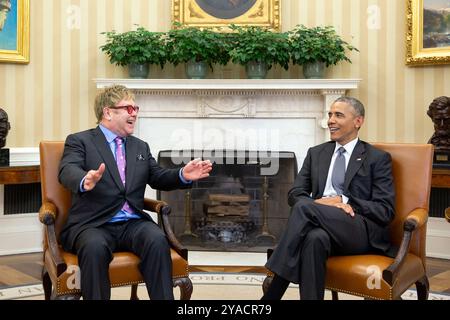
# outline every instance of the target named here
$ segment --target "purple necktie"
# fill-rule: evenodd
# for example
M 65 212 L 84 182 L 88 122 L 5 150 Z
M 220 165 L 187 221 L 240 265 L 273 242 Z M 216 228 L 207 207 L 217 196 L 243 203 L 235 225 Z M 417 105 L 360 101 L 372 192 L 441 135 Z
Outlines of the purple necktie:
M 123 140 L 121 137 L 117 137 L 114 139 L 116 146 L 116 161 L 121 180 L 122 181 L 124 186 L 125 186 L 126 176 L 125 172 L 126 168 L 126 163 L 125 154 L 123 148 Z M 132 211 L 127 201 L 126 201 L 122 209 L 124 211 L 131 213 Z

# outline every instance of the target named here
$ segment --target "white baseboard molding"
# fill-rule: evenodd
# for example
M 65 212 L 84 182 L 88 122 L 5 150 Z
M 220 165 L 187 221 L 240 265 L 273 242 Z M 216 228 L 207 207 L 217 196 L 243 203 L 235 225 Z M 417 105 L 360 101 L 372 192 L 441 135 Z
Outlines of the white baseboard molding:
M 264 266 L 267 260 L 267 256 L 266 252 L 262 253 L 246 252 L 222 252 L 200 251 L 189 251 L 189 264 L 193 266 L 247 266 L 259 267 Z
M 426 248 L 427 256 L 430 257 L 446 259 L 450 259 L 450 224 L 443 218 L 429 218 L 428 222 L 427 235 L 427 244 Z
M 43 232 L 42 225 L 38 219 L 37 213 L 29 214 L 4 215 L 0 216 L 0 255 L 9 255 L 27 253 L 38 252 L 42 251 L 42 239 Z

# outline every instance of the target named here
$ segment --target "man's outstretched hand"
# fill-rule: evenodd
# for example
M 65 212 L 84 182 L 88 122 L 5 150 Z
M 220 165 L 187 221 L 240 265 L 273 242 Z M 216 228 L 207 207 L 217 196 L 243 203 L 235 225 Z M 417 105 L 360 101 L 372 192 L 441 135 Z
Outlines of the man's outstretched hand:
M 105 170 L 105 164 L 103 163 L 102 162 L 97 170 L 90 170 L 86 175 L 84 180 L 83 187 L 85 191 L 89 191 L 93 189 L 96 185 L 99 180 L 101 179 L 103 174 Z
M 209 176 L 209 173 L 212 169 L 212 163 L 208 160 L 194 159 L 188 163 L 184 166 L 182 174 L 184 179 L 193 181 L 201 179 Z

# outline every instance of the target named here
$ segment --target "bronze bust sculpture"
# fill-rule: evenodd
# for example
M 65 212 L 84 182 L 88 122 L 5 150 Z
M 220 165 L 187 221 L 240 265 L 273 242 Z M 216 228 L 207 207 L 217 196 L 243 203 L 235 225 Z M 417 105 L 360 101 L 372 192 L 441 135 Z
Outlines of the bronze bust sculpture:
M 11 127 L 9 122 L 8 119 L 8 115 L 4 109 L 0 108 L 0 148 L 3 148 L 6 144 L 6 138 L 8 134 Z
M 6 145 L 6 138 L 8 134 L 11 127 L 9 122 L 8 119 L 8 115 L 4 109 L 0 108 L 0 166 L 9 166 L 9 149 L 3 147 Z
M 435 131 L 433 135 L 428 142 L 435 146 L 435 163 L 450 164 L 449 155 L 450 157 L 450 97 L 446 96 L 442 96 L 434 99 L 430 105 L 427 114 L 432 120 L 434 124 Z

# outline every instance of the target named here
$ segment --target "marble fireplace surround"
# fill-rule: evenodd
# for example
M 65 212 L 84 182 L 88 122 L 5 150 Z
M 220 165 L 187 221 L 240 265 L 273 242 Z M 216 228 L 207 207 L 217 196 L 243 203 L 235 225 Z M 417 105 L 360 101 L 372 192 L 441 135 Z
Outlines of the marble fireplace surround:
M 200 80 L 180 79 L 94 79 L 98 89 L 114 84 L 123 84 L 134 91 L 140 110 L 135 135 L 148 142 L 155 158 L 161 150 L 178 150 L 185 149 L 208 150 L 248 150 L 257 151 L 266 150 L 270 152 L 283 151 L 295 151 L 300 168 L 309 147 L 329 139 L 326 122 L 328 108 L 336 98 L 358 88 L 359 79 L 272 79 L 258 80 L 236 79 L 206 79 Z M 148 196 L 154 196 L 153 190 L 150 190 Z

